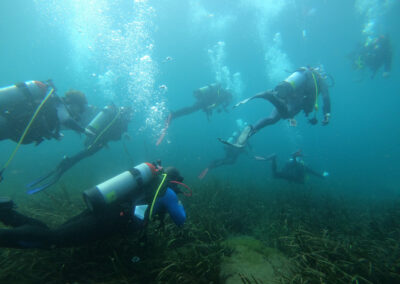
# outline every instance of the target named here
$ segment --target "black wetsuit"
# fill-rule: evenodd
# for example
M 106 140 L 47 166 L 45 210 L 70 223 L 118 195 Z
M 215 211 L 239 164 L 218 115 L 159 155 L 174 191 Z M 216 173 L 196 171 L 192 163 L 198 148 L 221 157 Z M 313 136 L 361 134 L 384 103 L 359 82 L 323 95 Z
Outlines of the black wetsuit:
M 279 84 L 274 90 L 270 90 L 255 96 L 255 97 L 265 99 L 272 103 L 275 107 L 269 117 L 264 118 L 258 121 L 253 127 L 251 135 L 263 128 L 269 125 L 274 124 L 281 119 L 290 119 L 295 117 L 299 112 L 303 110 L 307 116 L 313 111 L 317 102 L 317 96 L 321 93 L 323 101 L 323 114 L 325 115 L 330 113 L 330 100 L 328 87 L 324 79 L 322 79 L 318 73 L 308 68 L 301 68 L 290 76 L 284 81 Z
M 127 234 L 132 233 L 142 228 L 146 223 L 133 215 L 135 205 L 144 204 L 148 204 L 153 199 L 148 196 L 142 195 L 135 201 L 113 206 L 109 206 L 99 212 L 95 213 L 89 210 L 85 210 L 81 213 L 56 228 L 50 228 L 42 222 L 24 215 L 12 209 L 6 210 L 0 210 L 0 221 L 13 229 L 0 229 L 0 247 L 25 248 L 41 248 L 64 247 L 77 246 L 98 240 L 105 239 L 117 234 Z M 172 186 L 168 186 L 163 196 L 159 197 L 156 202 L 154 208 L 154 214 L 159 214 L 163 216 L 168 212 L 175 224 L 181 226 L 185 222 L 186 216 L 183 206 L 179 201 L 176 193 Z
M 373 78 L 381 67 L 383 67 L 384 72 L 391 72 L 392 52 L 391 45 L 388 37 L 380 36 L 382 37 L 377 38 L 374 43 L 368 45 L 362 49 L 360 54 L 360 58 L 364 63 L 367 67 L 371 69 L 372 73 L 371 77 Z
M 115 116 L 111 118 L 110 124 L 105 126 L 109 128 L 107 128 L 99 131 L 98 135 L 92 136 L 87 136 L 85 143 L 86 148 L 77 154 L 69 158 L 69 165 L 68 169 L 81 160 L 94 154 L 106 146 L 108 142 L 121 140 L 122 136 L 128 129 L 128 125 L 131 119 L 130 116 L 130 110 L 126 111 L 126 108 L 121 108 L 119 116 L 114 120 Z
M 213 169 L 222 166 L 227 165 L 231 165 L 235 163 L 238 158 L 245 150 L 244 148 L 237 148 L 228 146 L 224 146 L 225 156 L 224 158 L 213 160 L 208 167 L 209 169 Z
M 129 215 L 125 216 L 120 214 L 120 210 L 117 209 L 104 211 L 103 214 L 95 214 L 87 209 L 55 229 L 51 229 L 47 225 L 40 221 L 26 216 L 14 210 L 4 212 L 0 212 L 0 219 L 5 225 L 13 227 L 15 229 L 0 229 L 0 247 L 27 248 L 42 248 L 74 246 L 105 238 L 118 233 L 126 233 L 130 230 L 133 230 L 134 226 L 130 224 L 131 220 Z
M 57 165 L 56 169 L 44 177 L 35 182 L 31 183 L 30 193 L 35 193 L 45 189 L 57 182 L 61 177 L 62 175 L 76 164 L 82 160 L 93 155 L 102 149 L 111 141 L 119 141 L 122 137 L 123 133 L 127 131 L 130 120 L 130 112 L 125 108 L 121 108 L 118 117 L 116 111 L 115 115 L 110 117 L 108 123 L 104 129 L 99 129 L 97 135 L 91 135 L 86 138 L 85 143 L 85 148 L 81 151 L 71 157 L 65 156 L 61 162 Z
M 311 174 L 323 178 L 323 175 L 314 171 L 305 165 L 303 161 L 297 161 L 296 158 L 291 158 L 284 166 L 280 171 L 277 170 L 277 166 L 276 157 L 273 157 L 271 166 L 273 175 L 274 178 L 278 178 L 288 180 L 288 181 L 302 184 L 305 182 L 305 178 L 307 174 Z
M 72 117 L 64 100 L 53 93 L 49 93 L 52 88 L 54 92 L 54 87 L 50 81 L 44 83 L 37 81 L 28 81 L 23 83 L 19 83 L 8 87 L 0 88 L 0 140 L 10 139 L 16 142 L 20 140 L 21 136 L 41 104 L 41 108 L 37 113 L 22 143 L 23 144 L 35 143 L 38 144 L 45 139 L 60 138 L 59 130 L 63 127 L 79 132 L 85 131 Z
M 182 108 L 176 111 L 171 112 L 171 120 L 183 116 L 188 115 L 197 111 L 201 110 L 205 112 L 208 119 L 212 114 L 213 110 L 220 107 L 226 111 L 227 111 L 227 107 L 230 103 L 232 99 L 232 95 L 228 91 L 217 84 L 213 84 L 206 87 L 196 90 L 194 94 L 196 101 L 192 106 Z

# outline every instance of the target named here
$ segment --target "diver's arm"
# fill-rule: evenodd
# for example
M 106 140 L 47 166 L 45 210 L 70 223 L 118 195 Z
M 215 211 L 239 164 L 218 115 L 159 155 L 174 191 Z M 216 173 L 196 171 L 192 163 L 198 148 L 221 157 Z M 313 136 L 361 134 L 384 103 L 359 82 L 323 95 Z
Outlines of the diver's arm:
M 324 178 L 324 175 L 318 172 L 317 172 L 306 166 L 305 165 L 305 169 L 306 173 L 322 178 Z
M 384 68 L 384 72 L 386 73 L 390 73 L 391 71 L 392 58 L 392 54 L 391 50 L 389 51 L 388 52 L 384 58 L 384 64 L 383 62 Z
M 79 133 L 85 133 L 85 128 L 84 128 L 77 123 L 76 121 L 71 118 L 70 118 L 65 121 L 63 121 L 62 125 L 69 129 L 73 130 Z
M 186 214 L 183 206 L 179 200 L 176 193 L 170 188 L 167 188 L 166 192 L 163 197 L 161 197 L 158 201 L 157 199 L 156 205 L 157 207 L 155 212 L 158 213 L 158 209 L 163 206 L 169 214 L 174 223 L 178 226 L 182 226 L 185 222 L 186 218 Z
M 322 85 L 321 83 L 321 92 L 323 103 L 323 109 L 324 119 L 322 122 L 323 125 L 327 125 L 329 123 L 330 119 L 331 107 L 329 91 L 328 87 L 324 81 Z

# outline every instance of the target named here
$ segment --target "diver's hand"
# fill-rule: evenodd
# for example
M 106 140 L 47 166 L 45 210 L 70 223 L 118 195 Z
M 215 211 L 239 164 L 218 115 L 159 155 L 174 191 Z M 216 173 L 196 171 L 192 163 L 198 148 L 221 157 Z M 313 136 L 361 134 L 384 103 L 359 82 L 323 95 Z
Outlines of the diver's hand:
M 325 114 L 324 120 L 322 121 L 322 125 L 325 126 L 329 124 L 330 120 L 330 113 L 326 113 L 328 114 Z
M 233 108 L 237 108 L 237 107 L 246 103 L 250 100 L 251 100 L 251 98 L 247 98 L 247 99 L 241 101 L 233 106 Z

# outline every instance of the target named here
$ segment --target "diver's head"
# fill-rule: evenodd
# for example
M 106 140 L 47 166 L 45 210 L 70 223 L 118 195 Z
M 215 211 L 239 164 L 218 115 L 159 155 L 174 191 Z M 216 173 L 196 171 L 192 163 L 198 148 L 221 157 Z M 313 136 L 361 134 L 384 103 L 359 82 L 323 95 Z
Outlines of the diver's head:
M 318 75 L 318 77 L 324 80 L 327 79 L 328 76 L 325 70 L 323 65 L 321 64 L 319 64 L 319 65 L 313 68 L 312 69 L 313 73 Z
M 167 167 L 164 171 L 167 175 L 167 182 L 174 181 L 182 182 L 184 179 L 181 175 L 178 169 L 174 167 Z
M 173 167 L 167 167 L 164 171 L 165 174 L 167 174 L 166 182 L 167 182 L 168 187 L 176 191 L 179 191 L 177 183 L 172 183 L 175 182 L 179 182 L 179 183 L 183 182 L 184 178 L 181 175 L 177 168 Z
M 64 102 L 74 119 L 77 119 L 83 114 L 87 107 L 88 103 L 85 94 L 82 92 L 77 90 L 71 89 L 65 93 L 64 100 Z
M 292 159 L 296 160 L 297 161 L 303 160 L 302 159 L 303 155 L 302 150 L 297 150 L 297 151 L 291 154 Z

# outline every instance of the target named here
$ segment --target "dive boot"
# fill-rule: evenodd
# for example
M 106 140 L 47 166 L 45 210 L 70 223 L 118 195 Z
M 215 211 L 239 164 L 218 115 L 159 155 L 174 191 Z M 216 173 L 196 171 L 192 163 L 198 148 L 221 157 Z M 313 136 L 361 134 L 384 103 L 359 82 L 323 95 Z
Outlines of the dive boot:
M 0 212 L 4 211 L 8 211 L 16 207 L 14 203 L 10 198 L 6 197 L 0 197 Z

